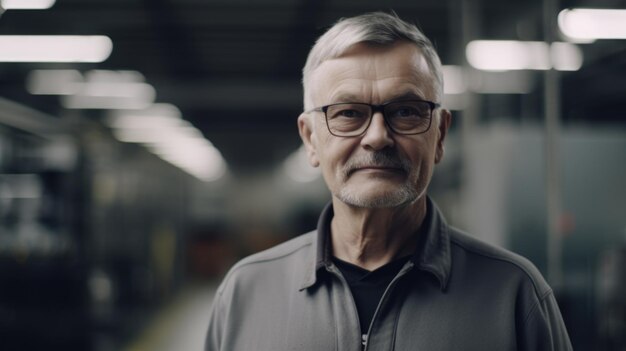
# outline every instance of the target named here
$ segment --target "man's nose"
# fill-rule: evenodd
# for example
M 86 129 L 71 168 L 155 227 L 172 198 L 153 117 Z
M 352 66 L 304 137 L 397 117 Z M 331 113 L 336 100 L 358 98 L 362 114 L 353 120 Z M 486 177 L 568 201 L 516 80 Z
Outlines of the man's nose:
M 369 126 L 361 140 L 361 145 L 366 148 L 374 150 L 380 150 L 395 144 L 391 131 L 385 121 L 382 112 L 375 112 Z

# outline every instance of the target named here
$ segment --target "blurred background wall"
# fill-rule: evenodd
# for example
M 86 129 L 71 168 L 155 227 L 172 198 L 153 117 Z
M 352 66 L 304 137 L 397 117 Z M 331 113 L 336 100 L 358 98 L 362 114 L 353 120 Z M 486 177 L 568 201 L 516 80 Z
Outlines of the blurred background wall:
M 317 170 L 308 167 L 301 148 L 295 121 L 302 108 L 301 69 L 314 40 L 339 18 L 377 10 L 395 10 L 402 19 L 415 23 L 433 40 L 445 66 L 445 106 L 453 111 L 453 122 L 443 162 L 436 169 L 430 191 L 450 223 L 482 239 L 525 255 L 543 272 L 555 290 L 576 350 L 623 350 L 626 346 L 626 33 L 625 2 L 614 0 L 543 0 L 502 2 L 495 0 L 402 1 L 216 0 L 0 0 L 0 341 L 2 350 L 62 349 L 67 350 L 133 350 L 182 349 L 170 343 L 153 344 L 141 340 L 156 337 L 145 329 L 159 321 L 156 331 L 176 327 L 171 311 L 192 300 L 205 303 L 183 327 L 196 329 L 201 337 L 215 284 L 237 259 L 314 229 L 320 210 L 331 198 Z M 619 11 L 580 12 L 590 8 Z

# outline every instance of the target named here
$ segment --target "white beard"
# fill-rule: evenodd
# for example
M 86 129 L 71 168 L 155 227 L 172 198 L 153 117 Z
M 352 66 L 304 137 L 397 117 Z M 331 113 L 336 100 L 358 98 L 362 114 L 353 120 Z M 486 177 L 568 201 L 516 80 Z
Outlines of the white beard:
M 357 207 L 370 208 L 389 208 L 401 206 L 415 201 L 420 196 L 415 189 L 407 184 L 403 184 L 393 191 L 384 194 L 380 196 L 368 196 L 351 191 L 344 187 L 335 196 L 344 203 Z

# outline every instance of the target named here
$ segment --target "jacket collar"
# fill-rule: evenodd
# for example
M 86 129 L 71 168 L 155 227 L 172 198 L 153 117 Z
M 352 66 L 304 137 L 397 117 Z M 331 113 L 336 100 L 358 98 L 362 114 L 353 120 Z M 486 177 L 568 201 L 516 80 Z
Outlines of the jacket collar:
M 420 236 L 419 243 L 411 260 L 417 269 L 432 274 L 438 281 L 442 290 L 446 288 L 449 278 L 451 267 L 450 242 L 447 224 L 440 211 L 428 196 L 427 201 L 427 213 L 419 232 L 415 234 Z M 330 224 L 334 214 L 331 202 L 323 210 L 318 221 L 317 230 L 307 268 L 301 286 L 301 290 L 311 287 L 316 284 L 327 267 L 331 265 Z

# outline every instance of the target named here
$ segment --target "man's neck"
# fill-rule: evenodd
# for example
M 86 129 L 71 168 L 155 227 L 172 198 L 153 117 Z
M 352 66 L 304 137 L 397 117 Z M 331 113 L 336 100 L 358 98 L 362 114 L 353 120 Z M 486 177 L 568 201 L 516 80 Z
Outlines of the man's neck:
M 395 208 L 359 208 L 348 205 L 333 197 L 334 216 L 331 222 L 332 254 L 342 260 L 356 265 L 368 270 L 373 270 L 397 258 L 411 254 L 415 251 L 418 240 L 418 230 L 422 224 L 426 215 L 426 198 L 422 197 L 413 203 Z

